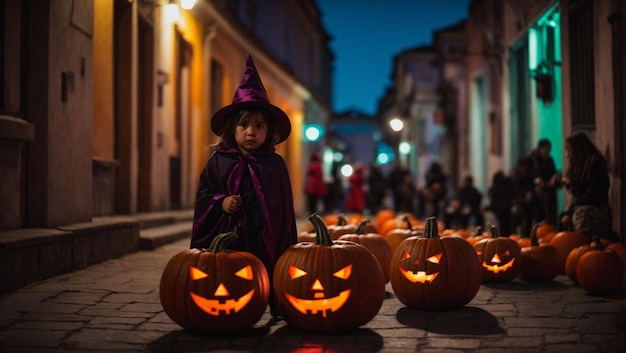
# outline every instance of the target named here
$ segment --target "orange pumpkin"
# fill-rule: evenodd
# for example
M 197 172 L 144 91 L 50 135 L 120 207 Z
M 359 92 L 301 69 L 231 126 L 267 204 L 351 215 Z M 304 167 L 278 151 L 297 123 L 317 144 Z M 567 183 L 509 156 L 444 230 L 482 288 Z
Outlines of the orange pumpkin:
M 396 215 L 394 210 L 388 209 L 381 209 L 381 210 L 377 212 L 376 216 L 373 223 L 379 234 L 382 234 L 381 231 L 383 225 L 387 220 L 395 218 Z
M 583 245 L 571 250 L 566 259 L 564 270 L 568 278 L 570 278 L 573 282 L 577 282 L 576 273 L 576 267 L 580 258 L 587 252 L 596 247 L 595 242 L 591 242 L 593 243 L 587 245 Z
M 500 236 L 499 232 L 494 225 L 489 225 L 492 237 L 483 239 L 474 244 L 474 248 L 478 256 L 481 267 L 481 276 L 482 282 L 507 282 L 512 280 L 519 275 L 521 264 L 520 258 L 521 256 L 521 250 L 518 244 L 507 237 Z
M 353 241 L 354 242 L 362 245 L 372 252 L 372 253 L 380 263 L 384 275 L 385 283 L 389 282 L 389 269 L 392 251 L 390 246 L 383 236 L 378 233 L 367 230 L 367 226 L 370 222 L 367 220 L 363 220 L 355 232 L 355 233 L 342 235 L 339 240 Z
M 559 273 L 564 274 L 565 272 L 565 263 L 569 254 L 571 250 L 583 245 L 589 244 L 589 241 L 587 237 L 581 233 L 573 231 L 562 231 L 557 233 L 556 233 L 550 242 L 556 249 L 559 255 L 560 266 L 559 267 Z
M 226 250 L 225 246 L 237 235 L 233 232 L 216 236 L 208 249 L 187 249 L 173 256 L 164 268 L 160 283 L 160 300 L 165 313 L 175 322 L 184 328 L 204 333 L 219 334 L 229 334 L 241 332 L 253 326 L 263 315 L 268 304 L 270 285 L 268 274 L 262 262 L 254 255 L 247 252 Z
M 530 282 L 547 282 L 551 281 L 558 275 L 560 268 L 560 264 L 559 255 L 555 247 L 550 244 L 540 245 L 537 240 L 536 231 L 536 224 L 531 231 L 530 245 L 521 248 L 521 261 L 520 278 L 525 281 Z
M 543 221 L 538 223 L 540 225 L 539 226 L 536 231 L 537 233 L 537 237 L 538 241 L 540 244 L 545 243 L 550 243 L 551 240 L 558 231 L 555 225 Z
M 592 295 L 613 293 L 614 292 L 623 291 L 623 287 L 624 265 L 619 256 L 615 251 L 607 250 L 601 242 L 596 242 L 596 248 L 589 251 L 580 257 L 576 267 L 576 277 L 580 286 Z
M 403 223 L 405 227 L 400 227 L 393 229 L 389 231 L 385 234 L 383 236 L 390 246 L 392 253 L 398 245 L 405 239 L 411 236 L 421 235 L 424 232 L 419 229 L 414 228 L 409 217 L 410 216 L 404 216 Z
M 337 240 L 341 235 L 353 233 L 356 231 L 357 226 L 354 224 L 349 224 L 346 219 L 344 214 L 338 214 L 338 221 L 336 225 L 328 225 L 327 227 L 329 231 L 332 240 Z
M 471 244 L 469 245 L 473 245 L 479 241 L 488 237 L 490 233 L 484 232 L 482 226 L 477 226 L 472 234 L 472 235 L 465 239 Z
M 448 309 L 462 306 L 470 302 L 477 293 L 481 283 L 480 267 L 473 249 L 464 239 L 454 236 L 440 237 L 438 233 L 438 226 L 435 217 L 427 218 L 423 237 L 411 236 L 400 243 L 392 255 L 390 274 L 390 279 L 394 292 L 399 300 L 410 308 L 431 310 Z
M 306 331 L 317 332 L 334 332 L 356 328 L 370 321 L 380 310 L 385 294 L 385 285 L 383 272 L 378 261 L 370 251 L 362 245 L 349 241 L 339 240 L 333 241 L 322 218 L 315 214 L 308 217 L 316 230 L 316 241 L 312 243 L 297 243 L 286 249 L 279 258 L 273 271 L 273 284 L 278 311 L 290 326 Z

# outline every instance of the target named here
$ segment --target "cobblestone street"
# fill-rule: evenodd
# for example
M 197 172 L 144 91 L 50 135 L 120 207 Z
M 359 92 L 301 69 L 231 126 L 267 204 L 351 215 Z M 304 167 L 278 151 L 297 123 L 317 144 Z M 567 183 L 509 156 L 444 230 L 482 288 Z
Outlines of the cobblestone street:
M 188 247 L 188 240 L 181 240 L 150 251 L 142 251 L 31 285 L 8 295 L 0 300 L 0 352 L 48 352 L 61 350 L 65 352 L 334 352 L 543 352 L 625 352 L 625 306 L 623 297 L 591 297 L 564 276 L 560 276 L 552 283 L 541 285 L 529 284 L 516 280 L 507 284 L 483 285 L 474 299 L 462 309 L 437 312 L 420 311 L 407 308 L 395 298 L 389 284 L 382 308 L 373 320 L 356 330 L 334 334 L 312 334 L 291 329 L 283 321 L 273 322 L 267 311 L 251 331 L 232 337 L 210 337 L 184 331 L 162 311 L 158 290 L 161 272 L 170 257 Z

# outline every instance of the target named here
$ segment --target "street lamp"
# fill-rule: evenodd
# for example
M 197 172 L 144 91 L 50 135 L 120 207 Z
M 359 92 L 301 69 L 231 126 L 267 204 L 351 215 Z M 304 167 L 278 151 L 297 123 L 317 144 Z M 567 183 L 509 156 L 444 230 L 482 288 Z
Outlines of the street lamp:
M 398 132 L 402 130 L 404 126 L 404 125 L 403 121 L 399 118 L 394 118 L 390 120 L 389 123 L 390 126 L 393 131 Z

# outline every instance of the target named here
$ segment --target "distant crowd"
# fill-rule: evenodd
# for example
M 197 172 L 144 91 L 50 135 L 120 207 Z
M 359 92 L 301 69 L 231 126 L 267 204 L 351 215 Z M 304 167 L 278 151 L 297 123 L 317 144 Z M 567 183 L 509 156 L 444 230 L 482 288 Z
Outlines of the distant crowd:
M 545 222 L 555 225 L 558 229 L 579 230 L 590 237 L 594 234 L 609 238 L 618 238 L 611 228 L 611 216 L 608 201 L 609 180 L 606 161 L 586 133 L 578 132 L 568 137 L 564 146 L 569 167 L 564 176 L 557 170 L 555 162 L 550 154 L 552 146 L 548 139 L 541 139 L 529 154 L 519 159 L 510 172 L 499 171 L 494 174 L 485 196 L 475 187 L 473 178 L 470 174 L 463 178 L 461 185 L 454 187 L 439 162 L 433 161 L 425 172 L 423 186 L 417 187 L 415 175 L 401 163 L 397 163 L 386 176 L 379 165 L 372 163 L 367 169 L 362 165 L 356 165 L 345 192 L 336 171 L 332 170 L 333 182 L 324 183 L 320 154 L 314 154 L 308 167 L 305 190 L 308 212 L 345 212 L 375 214 L 382 209 L 392 209 L 397 213 L 410 213 L 421 219 L 433 215 L 442 220 L 447 228 L 461 229 L 484 224 L 487 217 L 490 223 L 495 223 L 503 235 L 517 234 L 527 238 L 533 225 L 539 222 Z M 564 187 L 572 196 L 572 201 L 565 210 L 559 213 L 557 191 Z

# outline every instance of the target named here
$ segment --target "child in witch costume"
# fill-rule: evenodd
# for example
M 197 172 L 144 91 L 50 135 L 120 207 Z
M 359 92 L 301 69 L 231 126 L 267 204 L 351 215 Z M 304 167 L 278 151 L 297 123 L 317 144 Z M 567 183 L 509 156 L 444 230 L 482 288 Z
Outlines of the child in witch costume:
M 256 255 L 264 263 L 271 278 L 275 263 L 284 250 L 296 242 L 297 235 L 290 178 L 284 159 L 275 152 L 275 145 L 287 139 L 291 130 L 289 118 L 282 110 L 270 103 L 252 58 L 248 54 L 244 74 L 231 104 L 218 110 L 212 117 L 211 128 L 219 137 L 215 150 L 201 173 L 197 193 L 190 248 L 206 248 L 218 234 L 235 230 L 238 236 L 228 247 L 234 250 L 246 251 Z M 270 307 L 272 316 L 278 315 L 274 307 L 273 292 L 270 296 Z

